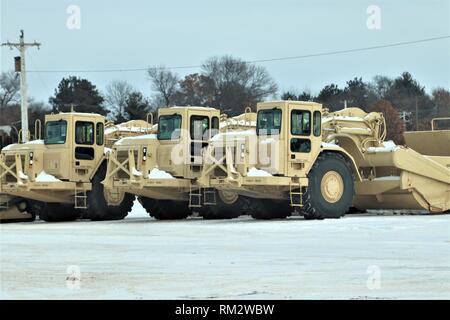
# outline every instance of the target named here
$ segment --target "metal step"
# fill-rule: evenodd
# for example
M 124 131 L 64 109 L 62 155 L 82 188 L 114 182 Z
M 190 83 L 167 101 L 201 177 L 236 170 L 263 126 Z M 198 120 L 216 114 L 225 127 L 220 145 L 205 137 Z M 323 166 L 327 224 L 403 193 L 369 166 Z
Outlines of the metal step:
M 189 199 L 189 208 L 201 208 L 202 206 L 202 195 L 201 188 L 193 188 L 192 184 L 190 184 Z
M 301 182 L 295 183 L 291 182 L 290 185 L 290 189 L 289 193 L 290 197 L 290 206 L 293 207 L 303 207 L 302 196 L 303 196 L 302 187 L 300 183 Z
M 77 185 L 75 188 L 74 203 L 74 207 L 77 209 L 87 209 L 87 199 L 86 190 L 83 188 L 77 188 Z

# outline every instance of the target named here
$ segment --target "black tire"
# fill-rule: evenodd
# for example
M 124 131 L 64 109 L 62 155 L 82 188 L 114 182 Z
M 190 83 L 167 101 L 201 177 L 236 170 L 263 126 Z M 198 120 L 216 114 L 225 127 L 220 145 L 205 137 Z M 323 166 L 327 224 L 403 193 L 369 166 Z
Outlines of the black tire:
M 25 218 L 4 220 L 0 220 L 1 224 L 5 223 L 24 222 L 32 222 L 36 220 L 36 216 L 35 212 L 31 211 L 30 205 L 30 201 L 22 198 L 13 198 L 13 199 L 9 201 L 8 205 L 11 206 L 16 206 L 19 211 L 19 212 L 23 213 L 25 212 L 32 216 L 29 218 Z M 3 210 L 1 208 L 0 211 L 0 216 Z
M 238 218 L 238 217 L 247 213 L 249 205 L 249 201 L 246 197 L 238 195 L 235 201 L 231 203 L 224 201 L 220 192 L 216 192 L 216 205 L 208 205 L 204 206 L 199 209 L 199 214 L 206 220 L 229 219 Z
M 145 197 L 138 197 L 139 201 L 149 214 L 152 218 L 153 217 L 158 220 L 181 220 L 186 218 L 191 215 L 191 211 L 188 205 L 188 202 L 184 201 L 160 200 L 153 199 Z
M 34 203 L 34 210 L 38 210 L 40 220 L 48 222 L 61 222 L 74 221 L 80 218 L 80 214 L 79 210 L 78 210 L 73 207 L 69 205 L 56 203 L 43 203 L 39 205 Z
M 91 182 L 92 184 L 92 190 L 87 195 L 87 201 L 88 207 L 86 211 L 85 217 L 94 221 L 120 220 L 125 218 L 131 210 L 135 196 L 127 193 L 126 192 L 121 203 L 116 206 L 108 205 L 107 201 L 104 194 L 104 187 L 102 183 L 106 175 L 106 166 L 102 165 L 98 170 Z
M 365 209 L 360 209 L 356 207 L 350 207 L 346 214 L 358 214 L 367 213 L 367 210 Z
M 319 156 L 308 175 L 309 181 L 308 187 L 304 190 L 302 199 L 303 203 L 302 212 L 305 218 L 309 220 L 314 219 L 339 218 L 345 215 L 349 210 L 353 202 L 354 190 L 354 176 L 349 164 L 343 156 L 337 153 L 324 153 Z M 341 195 L 336 197 L 336 201 L 332 202 L 328 201 L 321 191 L 321 185 L 323 177 L 327 174 L 331 174 L 335 176 L 336 172 L 341 178 L 343 189 Z
M 262 220 L 279 219 L 284 219 L 292 215 L 293 208 L 290 205 L 288 201 L 273 200 L 259 199 L 251 199 L 250 214 L 254 219 Z

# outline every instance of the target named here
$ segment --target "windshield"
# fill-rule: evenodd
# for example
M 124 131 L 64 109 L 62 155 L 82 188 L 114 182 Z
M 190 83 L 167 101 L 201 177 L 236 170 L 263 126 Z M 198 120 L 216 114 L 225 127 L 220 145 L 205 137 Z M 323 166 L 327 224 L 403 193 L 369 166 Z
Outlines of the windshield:
M 158 131 L 158 140 L 174 140 L 180 138 L 182 116 L 178 115 L 169 115 L 167 116 L 162 116 L 159 118 Z
M 66 140 L 67 124 L 67 122 L 63 120 L 59 120 L 61 121 L 55 121 L 47 122 L 45 125 L 45 143 L 46 145 L 51 144 L 64 144 Z
M 282 113 L 280 109 L 272 109 L 270 110 L 263 110 L 258 112 L 257 123 L 257 135 L 279 135 L 281 128 L 281 115 Z

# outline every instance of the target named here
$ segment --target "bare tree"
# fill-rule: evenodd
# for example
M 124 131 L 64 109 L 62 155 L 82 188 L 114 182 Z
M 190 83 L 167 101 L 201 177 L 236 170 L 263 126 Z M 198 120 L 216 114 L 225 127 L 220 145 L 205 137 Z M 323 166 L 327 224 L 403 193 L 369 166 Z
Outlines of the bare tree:
M 133 91 L 133 87 L 125 81 L 113 81 L 106 86 L 105 102 L 110 106 L 113 111 L 117 121 L 121 121 L 125 118 L 124 111 L 126 106 L 126 102 L 128 98 Z
M 233 114 L 238 114 L 243 112 L 243 108 L 249 106 L 255 106 L 257 102 L 261 101 L 277 92 L 277 85 L 264 67 L 254 65 L 246 62 L 240 59 L 229 56 L 214 57 L 206 61 L 202 67 L 202 74 L 211 80 L 212 86 L 211 91 L 214 97 L 213 101 L 214 105 Z
M 152 84 L 152 88 L 162 99 L 166 106 L 172 106 L 174 103 L 174 98 L 177 93 L 179 85 L 179 79 L 178 75 L 169 70 L 164 67 L 156 67 L 148 69 L 148 74 Z M 157 101 L 161 99 L 155 99 Z
M 2 110 L 9 104 L 14 102 L 17 103 L 19 99 L 20 83 L 20 79 L 18 74 L 13 71 L 7 71 L 9 72 L 4 72 L 0 74 L 0 107 Z

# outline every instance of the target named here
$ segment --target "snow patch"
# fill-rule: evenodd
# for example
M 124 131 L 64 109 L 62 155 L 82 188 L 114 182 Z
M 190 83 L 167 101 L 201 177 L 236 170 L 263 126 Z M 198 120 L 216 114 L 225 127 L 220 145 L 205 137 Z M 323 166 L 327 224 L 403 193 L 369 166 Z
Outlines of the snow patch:
M 322 142 L 321 145 L 322 147 L 329 148 L 340 148 L 337 144 L 331 143 Z
M 19 178 L 24 180 L 28 180 L 30 178 L 21 171 L 19 173 Z
M 44 145 L 44 140 L 34 140 L 29 142 L 21 144 L 11 144 L 7 146 L 0 150 L 4 151 L 11 150 L 13 146 L 21 146 L 38 145 Z
M 35 181 L 38 182 L 59 182 L 62 181 L 58 179 L 52 175 L 48 174 L 44 171 L 40 171 L 42 172 L 37 176 Z
M 157 135 L 155 134 L 149 134 L 145 135 L 141 135 L 139 136 L 129 137 L 123 138 L 119 140 L 114 144 L 116 145 L 120 145 L 124 143 L 125 142 L 135 140 L 154 139 L 152 140 L 157 139 Z
M 257 169 L 254 167 L 248 171 L 247 177 L 270 177 L 273 176 L 269 173 L 263 170 Z
M 400 147 L 396 145 L 392 140 L 383 142 L 383 146 L 379 147 L 370 147 L 366 150 L 370 153 L 380 153 L 393 152 L 399 149 Z
M 25 145 L 44 145 L 44 140 L 35 140 L 22 144 Z
M 398 176 L 387 176 L 383 177 L 378 177 L 372 180 L 375 181 L 396 181 L 400 180 L 400 177 Z
M 166 172 L 155 167 L 150 173 L 148 177 L 150 179 L 175 179 L 170 173 Z
M 351 116 L 332 116 L 330 117 L 324 117 L 323 121 L 321 122 L 326 122 L 335 120 L 342 121 L 350 121 L 359 122 L 363 122 L 365 121 L 364 118 Z
M 138 177 L 142 176 L 142 172 L 138 170 L 134 167 L 133 167 L 132 171 L 132 175 L 136 176 L 140 176 Z

